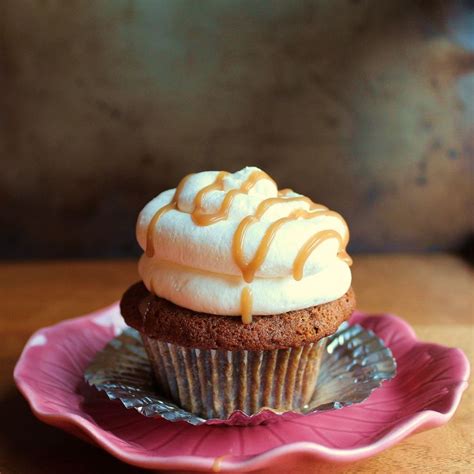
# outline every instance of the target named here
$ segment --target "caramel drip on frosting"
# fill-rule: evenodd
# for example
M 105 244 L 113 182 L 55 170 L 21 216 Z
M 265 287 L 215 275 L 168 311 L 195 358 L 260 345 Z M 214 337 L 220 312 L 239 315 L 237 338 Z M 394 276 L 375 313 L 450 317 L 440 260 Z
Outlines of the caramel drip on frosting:
M 200 217 L 205 214 L 203 214 L 202 207 L 202 202 L 205 196 L 209 193 L 216 190 L 223 190 L 223 179 L 230 173 L 224 172 L 220 172 L 217 176 L 214 182 L 206 186 L 199 191 L 196 195 L 194 201 L 194 209 L 191 215 L 194 221 L 198 225 L 205 225 L 200 221 Z
M 253 297 L 251 288 L 249 286 L 245 286 L 241 293 L 241 315 L 243 324 L 248 324 L 252 322 L 252 315 Z
M 210 225 L 223 220 L 227 219 L 232 203 L 235 198 L 238 194 L 247 194 L 258 181 L 262 179 L 271 179 L 264 171 L 254 171 L 239 188 L 228 191 L 218 211 L 214 213 L 205 213 L 202 209 L 202 201 L 205 195 L 210 192 L 216 190 L 222 191 L 224 187 L 223 179 L 230 173 L 224 172 L 220 172 L 214 182 L 201 190 L 196 196 L 194 204 L 195 204 L 194 210 L 191 214 L 193 220 L 197 225 L 204 226 Z
M 234 260 L 241 271 L 244 279 L 247 283 L 252 282 L 256 273 L 263 263 L 268 253 L 271 244 L 278 230 L 285 224 L 300 218 L 307 219 L 323 216 L 330 216 L 341 217 L 335 212 L 329 210 L 324 206 L 313 203 L 309 198 L 302 196 L 286 198 L 280 197 L 266 199 L 259 205 L 254 215 L 245 217 L 239 225 L 234 235 L 233 244 L 233 254 Z M 298 209 L 294 210 L 286 217 L 280 218 L 269 226 L 260 242 L 256 252 L 249 264 L 244 262 L 243 250 L 243 246 L 246 234 L 251 225 L 259 221 L 270 207 L 276 204 L 288 202 L 304 202 L 310 204 L 310 210 Z M 340 252 L 342 251 L 342 247 L 346 245 L 348 237 L 348 231 L 344 242 L 340 236 L 336 231 L 331 231 L 337 235 L 340 245 Z M 327 234 L 324 238 L 318 242 L 318 244 L 327 239 L 334 236 L 331 234 Z M 305 262 L 317 245 L 315 245 L 307 254 Z
M 178 185 L 175 192 L 173 197 L 170 203 L 164 206 L 157 211 L 152 218 L 148 226 L 147 231 L 147 237 L 146 248 L 145 252 L 148 257 L 153 257 L 154 253 L 155 253 L 153 241 L 154 232 L 157 224 L 159 220 L 163 215 L 169 211 L 177 208 L 177 204 L 181 193 L 187 181 L 193 174 L 189 174 L 182 179 Z
M 316 233 L 306 241 L 299 251 L 294 261 L 293 268 L 293 275 L 294 279 L 298 281 L 302 279 L 303 276 L 304 266 L 307 260 L 311 254 L 321 243 L 330 238 L 335 238 L 339 241 L 339 245 L 343 244 L 340 234 L 333 230 L 325 230 Z
M 151 220 L 147 230 L 147 239 L 146 250 L 145 252 L 148 257 L 153 257 L 154 253 L 153 234 L 153 229 L 155 228 L 158 221 L 165 213 L 171 210 L 176 208 L 176 204 L 177 203 L 173 202 L 161 208 L 156 212 Z
M 218 211 L 214 213 L 204 213 L 202 206 L 204 197 L 209 193 L 216 190 L 223 190 L 224 186 L 224 178 L 230 174 L 227 172 L 219 172 L 214 182 L 201 189 L 196 195 L 194 199 L 194 207 L 191 216 L 196 225 L 205 226 L 213 224 L 219 221 L 227 219 L 233 199 L 239 194 L 247 194 L 257 182 L 262 179 L 272 180 L 265 172 L 259 170 L 252 173 L 238 189 L 230 190 L 226 195 Z M 150 258 L 154 255 L 153 237 L 158 222 L 161 217 L 170 210 L 177 209 L 180 195 L 187 181 L 194 174 L 189 174 L 182 179 L 178 185 L 170 203 L 162 207 L 155 213 L 150 222 L 147 229 L 147 241 L 145 254 Z
M 243 279 L 248 283 L 252 282 L 256 273 L 264 262 L 273 241 L 278 231 L 284 224 L 299 219 L 310 219 L 323 216 L 332 216 L 344 221 L 338 213 L 334 212 L 304 196 L 287 196 L 294 191 L 290 189 L 283 189 L 278 192 L 278 197 L 268 198 L 261 202 L 253 215 L 246 216 L 239 224 L 234 235 L 232 245 L 232 254 L 235 262 L 241 271 Z M 272 180 L 265 172 L 259 170 L 252 173 L 238 189 L 233 189 L 227 192 L 218 210 L 213 213 L 206 213 L 203 209 L 203 200 L 209 192 L 224 190 L 224 179 L 230 174 L 226 172 L 219 172 L 214 182 L 201 189 L 195 196 L 193 210 L 190 214 L 195 224 L 199 226 L 208 226 L 228 218 L 231 205 L 236 196 L 240 194 L 247 194 L 258 181 L 262 179 Z M 264 234 L 252 259 L 246 264 L 243 253 L 243 249 L 246 233 L 252 224 L 259 222 L 269 208 L 275 205 L 290 202 L 299 202 L 308 204 L 309 210 L 301 209 L 292 210 L 288 216 L 281 218 L 270 224 Z M 333 238 L 337 239 L 339 244 L 338 257 L 350 265 L 353 262 L 345 250 L 349 237 L 349 232 L 346 226 L 344 238 L 336 230 L 326 230 L 318 232 L 309 238 L 298 252 L 293 264 L 293 276 L 295 280 L 301 280 L 303 276 L 305 263 L 315 249 L 325 241 Z M 158 221 L 166 212 L 178 208 L 179 197 L 191 174 L 181 180 L 170 203 L 162 207 L 155 213 L 150 222 L 147 231 L 146 255 L 151 258 L 154 254 L 153 237 Z M 253 299 L 251 287 L 246 285 L 242 290 L 240 303 L 242 320 L 244 324 L 252 323 L 252 313 Z

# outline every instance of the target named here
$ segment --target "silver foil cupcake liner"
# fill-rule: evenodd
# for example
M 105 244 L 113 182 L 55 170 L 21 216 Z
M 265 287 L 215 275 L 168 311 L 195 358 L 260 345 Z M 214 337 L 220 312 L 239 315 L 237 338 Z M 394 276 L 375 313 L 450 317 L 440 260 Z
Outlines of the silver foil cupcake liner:
M 186 410 L 207 419 L 217 418 L 225 419 L 238 409 L 249 416 L 267 407 L 280 412 L 298 409 L 308 403 L 314 391 L 320 363 L 327 340 L 297 348 L 262 351 L 251 351 L 203 350 L 183 347 L 149 338 L 142 334 L 142 339 L 153 369 L 157 383 L 162 393 L 175 403 Z
M 120 399 L 126 408 L 134 408 L 144 416 L 153 417 L 159 416 L 171 421 L 185 421 L 194 425 L 205 424 L 254 425 L 291 416 L 341 408 L 364 400 L 384 381 L 393 378 L 396 373 L 396 363 L 391 352 L 373 332 L 358 325 L 350 326 L 345 322 L 335 334 L 315 344 L 301 348 L 258 352 L 190 349 L 145 338 L 146 350 L 138 332 L 129 327 L 100 351 L 85 372 L 85 379 L 89 384 L 106 393 L 111 400 Z M 154 380 L 151 358 L 159 384 Z

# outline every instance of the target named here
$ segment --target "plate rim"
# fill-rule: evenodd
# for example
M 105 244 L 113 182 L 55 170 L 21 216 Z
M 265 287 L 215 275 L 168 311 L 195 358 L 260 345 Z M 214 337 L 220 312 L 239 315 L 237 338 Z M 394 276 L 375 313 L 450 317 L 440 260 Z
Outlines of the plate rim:
M 69 412 L 60 414 L 40 408 L 35 391 L 29 385 L 28 381 L 22 378 L 22 372 L 30 349 L 39 336 L 75 322 L 88 322 L 99 324 L 96 320 L 99 316 L 112 318 L 109 326 L 114 324 L 113 319 L 117 315 L 118 301 L 110 305 L 82 316 L 69 319 L 37 330 L 31 335 L 21 353 L 14 370 L 14 380 L 19 390 L 25 398 L 35 416 L 43 422 L 66 430 L 101 447 L 107 452 L 124 462 L 149 469 L 182 469 L 217 470 L 221 472 L 230 472 L 238 470 L 244 472 L 263 468 L 280 459 L 308 455 L 314 459 L 341 463 L 368 458 L 392 446 L 412 433 L 440 426 L 448 422 L 454 414 L 468 385 L 470 366 L 468 359 L 461 349 L 444 346 L 440 344 L 420 341 L 412 327 L 404 320 L 390 313 L 367 313 L 357 310 L 352 317 L 361 325 L 366 318 L 377 317 L 382 318 L 403 328 L 403 337 L 412 340 L 415 345 L 432 346 L 456 353 L 462 374 L 455 386 L 450 389 L 451 398 L 449 410 L 442 412 L 429 409 L 415 413 L 395 426 L 375 442 L 363 447 L 348 449 L 334 448 L 310 441 L 299 441 L 272 448 L 242 460 L 238 456 L 229 454 L 217 458 L 194 455 L 177 455 L 173 456 L 147 455 L 123 452 L 119 447 L 107 439 L 101 427 L 76 414 Z

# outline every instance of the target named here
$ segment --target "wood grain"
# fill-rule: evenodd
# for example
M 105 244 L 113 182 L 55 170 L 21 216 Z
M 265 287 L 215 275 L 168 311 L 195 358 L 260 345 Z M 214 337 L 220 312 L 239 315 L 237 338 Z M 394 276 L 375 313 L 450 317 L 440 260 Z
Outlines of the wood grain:
M 137 279 L 136 261 L 65 261 L 61 262 L 7 263 L 0 264 L 0 337 L 0 474 L 45 474 L 66 472 L 77 473 L 113 472 L 118 473 L 144 472 L 119 462 L 100 450 L 36 420 L 14 386 L 12 376 L 13 367 L 29 335 L 38 328 L 100 308 L 119 298 L 126 287 Z M 404 317 L 415 329 L 420 338 L 464 349 L 472 364 L 474 337 L 473 310 L 473 280 L 470 268 L 456 257 L 445 255 L 416 256 L 402 255 L 385 256 L 359 256 L 354 259 L 354 284 L 358 297 L 358 308 L 371 312 L 392 312 Z M 474 392 L 470 387 L 463 398 L 460 408 L 449 425 L 412 436 L 395 447 L 371 459 L 348 465 L 320 464 L 311 459 L 303 460 L 296 466 L 281 465 L 271 472 L 317 473 L 322 471 L 330 473 L 423 472 L 474 472 L 473 446 L 474 418 Z

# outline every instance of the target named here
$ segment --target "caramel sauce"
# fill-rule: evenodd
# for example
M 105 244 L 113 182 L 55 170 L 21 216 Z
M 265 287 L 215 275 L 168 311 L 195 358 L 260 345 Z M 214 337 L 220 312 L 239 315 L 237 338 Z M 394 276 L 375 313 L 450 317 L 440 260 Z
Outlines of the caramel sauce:
M 261 202 L 253 215 L 247 216 L 240 222 L 233 237 L 232 248 L 233 259 L 241 271 L 243 279 L 248 283 L 252 282 L 256 273 L 264 262 L 273 241 L 278 231 L 284 224 L 299 219 L 310 219 L 321 216 L 333 216 L 344 222 L 340 215 L 324 206 L 315 203 L 307 197 L 303 196 L 285 197 L 293 191 L 289 188 L 278 191 L 278 197 L 269 198 Z M 203 209 L 203 200 L 207 194 L 213 191 L 224 191 L 224 179 L 230 174 L 226 172 L 220 172 L 214 181 L 200 190 L 195 196 L 193 210 L 190 214 L 195 224 L 199 226 L 206 226 L 227 219 L 233 201 L 238 194 L 247 194 L 260 179 L 272 179 L 262 171 L 254 171 L 239 188 L 228 191 L 223 200 L 219 209 L 213 213 L 205 213 Z M 270 224 L 265 232 L 251 261 L 246 264 L 243 254 L 243 246 L 246 234 L 251 225 L 259 221 L 268 209 L 274 205 L 289 202 L 299 202 L 309 204 L 309 209 L 298 209 L 291 211 L 287 217 L 281 218 Z M 344 238 L 335 230 L 326 230 L 318 232 L 305 242 L 298 252 L 293 264 L 293 276 L 295 280 L 301 280 L 303 276 L 305 263 L 316 248 L 325 241 L 331 238 L 336 238 L 339 243 L 338 257 L 350 265 L 353 262 L 345 250 L 349 237 L 347 226 Z M 146 256 L 150 257 L 154 256 L 153 236 L 159 219 L 167 212 L 178 207 L 179 196 L 191 174 L 181 180 L 170 203 L 159 209 L 152 218 L 147 230 Z M 253 298 L 250 286 L 245 286 L 241 293 L 241 314 L 243 324 L 249 324 L 252 320 L 252 314 Z
M 239 225 L 234 235 L 232 250 L 234 260 L 241 271 L 244 280 L 248 283 L 252 282 L 256 273 L 263 263 L 268 253 L 271 244 L 278 230 L 285 224 L 300 218 L 309 219 L 319 216 L 335 216 L 340 218 L 339 214 L 329 210 L 324 206 L 313 203 L 309 198 L 301 196 L 301 197 L 284 198 L 282 197 L 270 198 L 261 202 L 253 216 L 248 216 L 243 219 Z M 287 202 L 307 202 L 310 206 L 310 210 L 298 209 L 293 211 L 286 217 L 280 218 L 269 226 L 261 240 L 256 252 L 249 264 L 244 262 L 243 249 L 243 245 L 246 233 L 251 225 L 259 221 L 267 210 L 273 205 Z M 346 244 L 337 233 L 333 231 L 338 237 L 340 244 L 339 252 L 342 252 Z M 328 234 L 324 239 L 318 242 L 318 244 L 325 240 L 332 237 Z M 312 250 L 308 252 L 305 262 L 315 247 L 312 247 Z M 345 240 L 348 239 L 348 231 Z
M 202 202 L 205 196 L 209 193 L 215 190 L 223 190 L 223 179 L 230 173 L 224 172 L 219 172 L 214 182 L 206 186 L 199 191 L 196 195 L 194 201 L 194 209 L 192 213 L 193 215 L 197 212 L 202 212 Z
M 150 222 L 147 229 L 147 235 L 146 248 L 145 252 L 148 257 L 153 257 L 154 253 L 153 237 L 156 226 L 159 220 L 163 215 L 169 211 L 177 208 L 177 204 L 181 193 L 185 185 L 188 180 L 193 174 L 189 174 L 182 179 L 178 185 L 174 194 L 171 202 L 161 208 L 155 213 Z
M 250 324 L 252 321 L 252 317 L 253 297 L 251 288 L 249 286 L 245 286 L 241 293 L 241 315 L 243 324 Z
M 220 172 L 213 184 L 204 188 L 196 195 L 194 211 L 191 214 L 193 221 L 200 226 L 206 226 L 227 219 L 232 202 L 238 194 L 247 194 L 258 181 L 262 179 L 271 179 L 264 171 L 254 171 L 239 188 L 228 191 L 218 211 L 214 213 L 204 213 L 202 209 L 202 201 L 205 195 L 210 192 L 216 190 L 223 190 L 223 180 L 230 173 L 224 172 Z
M 342 241 L 340 234 L 333 230 L 323 230 L 325 231 L 318 232 L 308 239 L 299 251 L 294 261 L 293 268 L 293 275 L 294 279 L 298 281 L 302 279 L 303 276 L 304 266 L 307 260 L 311 254 L 321 243 L 330 238 L 335 238 L 339 241 L 339 245 L 341 245 Z
M 176 202 L 173 202 L 159 209 L 154 215 L 149 224 L 147 231 L 147 239 L 146 250 L 145 252 L 148 257 L 153 257 L 154 253 L 153 234 L 154 236 L 153 230 L 154 230 L 159 219 L 167 212 L 171 210 L 176 208 Z
M 220 172 L 217 176 L 214 182 L 201 189 L 196 195 L 194 201 L 194 207 L 191 216 L 196 225 L 205 226 L 213 224 L 221 220 L 227 219 L 231 204 L 234 198 L 239 194 L 243 194 L 248 193 L 253 186 L 261 179 L 271 179 L 264 171 L 254 171 L 240 187 L 240 188 L 229 191 L 226 195 L 218 211 L 214 213 L 204 213 L 202 207 L 202 203 L 205 196 L 209 193 L 216 190 L 223 190 L 224 185 L 223 182 L 225 177 L 230 174 L 227 172 Z M 179 197 L 186 183 L 192 174 L 184 177 L 177 186 L 175 193 L 170 203 L 164 206 L 157 211 L 152 218 L 148 226 L 147 231 L 146 255 L 151 258 L 154 254 L 153 237 L 157 223 L 162 216 L 169 211 L 178 208 Z

